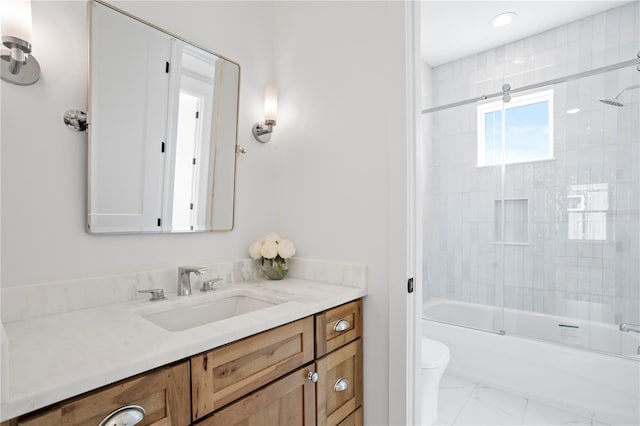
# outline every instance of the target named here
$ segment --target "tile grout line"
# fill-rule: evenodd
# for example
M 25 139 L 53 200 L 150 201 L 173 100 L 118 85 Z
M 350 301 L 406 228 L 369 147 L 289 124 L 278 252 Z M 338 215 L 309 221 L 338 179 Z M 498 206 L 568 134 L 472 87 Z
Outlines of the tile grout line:
M 527 411 L 529 403 L 529 398 L 525 398 L 525 405 L 522 416 L 521 423 L 520 421 L 521 425 L 522 426 L 524 425 L 524 420 L 526 416 Z
M 464 409 L 467 405 L 469 401 L 472 397 L 474 393 L 477 389 L 479 384 L 477 383 L 472 383 L 473 385 L 473 389 L 471 393 L 467 397 L 464 403 L 458 412 L 453 421 L 450 426 L 454 426 Z
M 507 396 L 522 399 L 525 401 L 525 411 L 528 404 L 528 399 L 524 397 L 497 389 L 489 385 L 479 385 L 480 387 L 478 391 L 477 400 L 484 403 L 492 408 L 495 412 L 500 412 L 510 417 L 517 417 L 512 414 L 507 410 L 499 406 L 499 404 L 493 404 L 486 401 L 481 401 L 479 395 L 479 390 L 483 388 L 494 392 L 498 392 Z M 523 412 L 523 420 L 524 418 L 524 410 Z

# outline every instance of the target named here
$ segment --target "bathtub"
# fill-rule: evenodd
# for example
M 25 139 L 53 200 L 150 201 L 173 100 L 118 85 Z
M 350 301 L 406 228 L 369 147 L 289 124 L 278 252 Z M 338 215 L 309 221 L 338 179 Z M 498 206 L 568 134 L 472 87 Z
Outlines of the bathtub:
M 423 335 L 445 343 L 450 348 L 451 356 L 448 373 L 476 381 L 581 414 L 586 417 L 593 417 L 612 425 L 640 425 L 640 359 L 638 352 L 640 334 L 620 332 L 616 326 L 509 309 L 504 309 L 504 335 L 477 330 L 482 329 L 492 330 L 500 322 L 501 311 L 489 306 L 455 301 L 432 299 L 424 305 Z M 449 321 L 463 326 L 449 325 Z

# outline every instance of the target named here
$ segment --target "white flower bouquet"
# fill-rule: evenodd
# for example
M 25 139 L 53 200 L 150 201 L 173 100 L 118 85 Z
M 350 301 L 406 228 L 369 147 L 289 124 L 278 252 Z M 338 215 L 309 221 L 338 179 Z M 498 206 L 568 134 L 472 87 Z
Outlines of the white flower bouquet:
M 275 233 L 270 233 L 261 239 L 254 242 L 249 246 L 249 254 L 254 259 L 261 259 L 261 267 L 263 272 L 271 279 L 282 279 L 288 274 L 288 260 L 295 254 L 296 249 L 293 243 L 289 240 L 284 239 Z

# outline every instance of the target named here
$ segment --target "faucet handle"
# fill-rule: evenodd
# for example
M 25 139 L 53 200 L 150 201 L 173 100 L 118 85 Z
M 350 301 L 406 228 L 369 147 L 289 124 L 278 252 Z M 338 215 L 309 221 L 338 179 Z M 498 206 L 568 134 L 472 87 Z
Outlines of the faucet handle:
M 215 290 L 214 285 L 217 282 L 222 281 L 222 278 L 214 278 L 216 279 L 206 280 L 208 281 L 203 281 L 202 285 L 201 292 L 205 292 Z
M 150 301 L 156 301 L 165 300 L 166 298 L 164 295 L 164 290 L 162 289 L 150 289 L 146 290 L 139 290 L 138 293 L 150 293 L 151 295 Z

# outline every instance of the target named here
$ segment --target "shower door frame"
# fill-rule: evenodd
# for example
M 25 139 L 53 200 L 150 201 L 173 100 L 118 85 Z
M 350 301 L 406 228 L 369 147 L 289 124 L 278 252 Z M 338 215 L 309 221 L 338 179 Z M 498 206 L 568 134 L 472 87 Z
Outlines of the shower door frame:
M 582 72 L 571 74 L 566 76 L 548 80 L 541 82 L 520 87 L 514 89 L 507 83 L 504 84 L 501 91 L 475 97 L 435 107 L 424 109 L 421 111 L 421 115 L 448 109 L 459 106 L 475 103 L 481 101 L 503 96 L 507 93 L 511 95 L 522 92 L 575 80 L 624 68 L 636 65 L 640 65 L 640 50 L 636 58 Z

